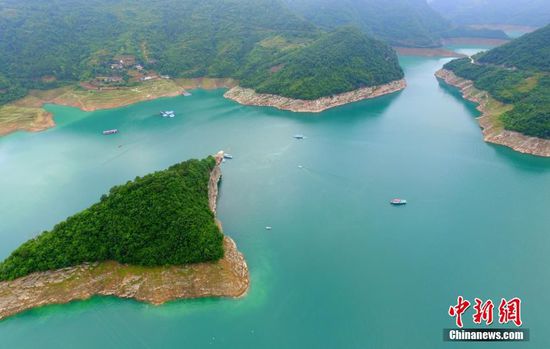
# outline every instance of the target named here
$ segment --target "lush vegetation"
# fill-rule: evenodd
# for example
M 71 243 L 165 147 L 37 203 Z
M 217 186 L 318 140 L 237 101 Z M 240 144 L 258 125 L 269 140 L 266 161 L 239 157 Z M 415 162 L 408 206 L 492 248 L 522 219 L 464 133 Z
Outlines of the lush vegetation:
M 550 45 L 549 25 L 533 33 L 517 39 L 510 43 L 478 55 L 474 57 L 476 62 L 472 64 L 469 58 L 458 59 L 447 63 L 444 68 L 451 70 L 458 76 L 473 81 L 476 88 L 487 91 L 492 97 L 501 102 L 514 105 L 513 109 L 503 114 L 501 119 L 505 128 L 545 139 L 550 139 L 550 68 L 548 60 Z M 541 57 L 538 55 L 547 53 Z
M 215 165 L 215 160 L 211 157 L 203 160 L 191 160 L 172 166 L 166 170 L 153 173 L 112 188 L 108 194 L 102 196 L 100 202 L 58 224 L 54 228 L 23 244 L 10 255 L 0 266 L 0 280 L 14 279 L 36 271 L 52 270 L 87 262 L 114 260 L 124 263 L 147 266 L 171 265 L 216 260 L 223 257 L 223 236 L 216 224 L 208 202 L 208 184 L 210 173 Z
M 494 24 L 501 25 L 505 24 L 514 25 L 542 26 L 550 23 L 550 2 L 546 0 L 486 0 L 482 1 L 478 0 L 431 0 L 430 5 L 444 16 L 460 24 Z
M 529 34 L 526 34 L 519 39 L 502 46 L 495 48 L 480 56 L 477 60 L 481 63 L 485 64 L 502 65 L 511 68 L 517 68 L 523 70 L 531 70 L 550 71 L 550 25 L 546 26 Z
M 375 39 L 368 38 L 357 29 L 351 28 L 343 28 L 322 37 L 311 44 L 299 50 L 294 50 L 273 61 L 269 61 L 271 68 L 264 64 L 248 67 L 252 73 L 240 83 L 244 86 L 254 87 L 258 92 L 267 93 L 272 93 L 304 99 L 314 99 L 332 94 L 340 93 L 366 86 L 378 85 L 403 78 L 403 72 L 400 67 L 395 53 L 390 47 Z
M 230 77 L 245 81 L 252 87 L 260 87 L 266 92 L 272 86 L 271 92 L 286 91 L 288 97 L 302 96 L 307 92 L 299 88 L 300 82 L 293 88 L 275 88 L 276 84 L 258 78 L 272 78 L 265 72 L 283 60 L 296 71 L 307 70 L 317 77 L 323 76 L 320 70 L 313 70 L 298 58 L 314 53 L 324 57 L 327 63 L 337 63 L 356 72 L 357 64 L 353 60 L 340 54 L 334 58 L 335 51 L 318 45 L 319 40 L 328 34 L 293 13 L 280 0 L 154 0 L 122 0 L 118 1 L 98 0 L 28 0 L 24 1 L 0 0 L 0 31 L 2 35 L 0 42 L 0 104 L 19 98 L 30 89 L 46 89 L 78 81 L 86 81 L 105 76 L 119 75 L 127 80 L 128 76 L 113 70 L 111 64 L 121 55 L 131 55 L 148 70 L 175 77 Z M 381 44 L 364 38 L 357 49 L 369 56 L 359 58 L 365 61 L 388 55 L 388 48 Z M 330 74 L 338 81 L 325 87 L 322 93 L 330 94 L 340 92 L 343 86 L 354 87 L 358 84 L 350 75 Z M 391 68 L 363 66 L 360 75 L 380 75 L 378 70 L 400 74 L 400 69 L 394 70 L 392 57 Z M 283 73 L 277 79 L 284 85 L 290 85 L 294 75 Z M 331 67 L 322 66 L 324 73 Z

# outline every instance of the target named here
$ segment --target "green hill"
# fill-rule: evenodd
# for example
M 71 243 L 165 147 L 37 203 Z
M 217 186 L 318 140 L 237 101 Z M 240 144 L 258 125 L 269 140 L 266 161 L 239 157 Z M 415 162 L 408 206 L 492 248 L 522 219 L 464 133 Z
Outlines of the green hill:
M 116 63 L 121 55 L 130 56 L 147 70 L 175 77 L 229 77 L 245 81 L 250 85 L 269 90 L 270 81 L 261 81 L 259 77 L 271 78 L 265 71 L 256 71 L 254 67 L 274 67 L 283 57 L 290 59 L 313 51 L 330 61 L 355 70 L 355 62 L 341 55 L 334 57 L 335 51 L 315 44 L 327 34 L 309 22 L 294 14 L 278 0 L 154 0 L 122 0 L 118 1 L 96 0 L 30 0 L 24 1 L 0 0 L 0 31 L 2 35 L 0 42 L 0 104 L 21 97 L 31 88 L 45 89 L 79 81 L 86 81 L 99 77 L 119 75 L 124 79 L 120 84 L 131 84 L 128 69 L 113 70 L 112 63 Z M 365 60 L 375 56 L 383 57 L 388 54 L 388 48 L 365 38 L 356 49 L 369 55 Z M 329 94 L 339 91 L 342 85 L 355 86 L 349 75 L 332 74 L 331 76 L 344 82 L 323 91 Z M 291 98 L 303 95 L 307 91 L 296 89 L 287 89 Z M 391 61 L 387 70 L 399 74 L 400 70 Z M 308 70 L 307 66 L 299 67 L 297 58 L 292 66 L 297 70 Z M 370 66 L 363 66 L 362 75 L 373 73 Z M 322 76 L 321 71 L 312 71 L 314 76 Z M 287 74 L 286 79 L 295 78 Z M 277 92 L 277 87 L 269 92 Z
M 163 171 L 156 172 L 112 188 L 98 203 L 58 224 L 54 228 L 23 244 L 0 264 L 0 280 L 14 279 L 36 271 L 52 270 L 88 262 L 111 260 L 135 265 L 152 266 L 181 264 L 215 260 L 223 257 L 223 236 L 215 222 L 214 216 L 209 207 L 208 188 L 210 173 L 215 165 L 215 159 L 211 157 L 203 160 L 190 160 L 173 166 Z
M 302 49 L 289 52 L 270 62 L 271 67 L 264 65 L 248 67 L 252 72 L 240 84 L 245 87 L 250 87 L 261 93 L 270 93 L 303 99 L 315 99 L 323 96 L 350 91 L 361 87 L 378 85 L 403 78 L 404 74 L 400 67 L 394 51 L 380 41 L 366 37 L 358 29 L 350 28 L 342 28 L 320 38 Z
M 477 55 L 474 64 L 467 58 L 452 61 L 446 64 L 444 68 L 452 71 L 458 76 L 473 81 L 476 88 L 487 91 L 492 97 L 501 102 L 513 105 L 513 109 L 505 113 L 500 117 L 506 129 L 520 132 L 524 134 L 550 140 L 550 66 L 548 60 L 550 49 L 550 25 L 532 33 L 519 38 L 507 44 Z
M 550 71 L 550 25 L 546 26 L 529 34 L 526 34 L 519 39 L 502 46 L 493 49 L 482 55 L 477 59 L 479 63 L 487 64 L 502 65 L 511 68 L 516 68 L 524 70 L 533 70 Z

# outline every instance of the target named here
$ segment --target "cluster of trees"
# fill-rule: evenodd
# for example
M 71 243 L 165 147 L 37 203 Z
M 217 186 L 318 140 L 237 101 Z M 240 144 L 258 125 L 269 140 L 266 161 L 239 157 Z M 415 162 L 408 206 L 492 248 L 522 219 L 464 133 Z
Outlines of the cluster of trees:
M 250 67 L 250 72 L 244 75 L 240 85 L 251 87 L 262 93 L 269 93 L 303 99 L 314 99 L 324 96 L 345 92 L 361 87 L 378 85 L 403 78 L 403 72 L 399 65 L 395 52 L 385 44 L 378 40 L 366 37 L 360 30 L 350 27 L 346 27 L 322 36 L 317 40 L 303 48 L 291 51 L 273 60 L 260 60 L 260 67 L 256 66 Z M 276 71 L 270 70 L 268 66 L 280 68 Z
M 501 116 L 502 123 L 506 129 L 520 132 L 524 134 L 550 140 L 550 68 L 548 59 L 550 47 L 550 25 L 537 31 L 475 57 L 476 63 L 472 64 L 469 58 L 454 60 L 446 64 L 444 68 L 452 71 L 458 76 L 473 81 L 476 88 L 486 91 L 497 100 L 515 107 Z
M 202 160 L 190 160 L 174 165 L 163 171 L 156 172 L 112 188 L 108 194 L 102 196 L 100 202 L 56 225 L 51 231 L 47 231 L 22 245 L 0 264 L 0 280 L 11 280 L 38 271 L 51 270 L 76 265 L 87 262 L 114 260 L 124 263 L 147 266 L 174 265 L 216 260 L 223 257 L 223 236 L 216 223 L 208 202 L 208 185 L 210 173 L 216 164 L 214 158 L 209 157 Z
M 550 24 L 531 33 L 523 35 L 522 37 L 507 44 L 493 49 L 478 57 L 479 62 L 485 64 L 500 65 L 511 68 L 515 68 L 523 70 L 550 71 Z

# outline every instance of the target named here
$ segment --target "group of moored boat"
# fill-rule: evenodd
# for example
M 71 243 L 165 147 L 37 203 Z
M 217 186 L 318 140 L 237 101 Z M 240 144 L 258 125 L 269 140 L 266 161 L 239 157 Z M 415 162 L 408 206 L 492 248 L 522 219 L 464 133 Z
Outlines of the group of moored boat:
M 174 111 L 170 110 L 166 111 L 160 111 L 160 113 L 161 117 L 166 118 L 174 118 L 176 115 Z M 108 129 L 110 130 L 106 130 L 102 131 L 102 134 L 105 135 L 110 135 L 115 134 L 119 132 L 118 129 Z

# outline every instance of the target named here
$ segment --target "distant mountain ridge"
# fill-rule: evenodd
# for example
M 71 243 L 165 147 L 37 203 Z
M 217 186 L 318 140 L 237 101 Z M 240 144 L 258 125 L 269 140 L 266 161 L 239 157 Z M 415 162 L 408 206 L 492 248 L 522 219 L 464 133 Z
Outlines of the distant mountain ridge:
M 550 23 L 550 1 L 546 0 L 433 0 L 429 1 L 430 5 L 443 16 L 453 21 L 458 24 L 466 25 L 471 24 L 500 24 L 532 26 L 539 27 Z
M 437 33 L 443 32 L 448 29 L 449 23 L 436 12 L 428 6 L 424 0 L 397 0 L 393 1 L 377 0 L 284 0 L 290 8 L 301 14 L 310 21 L 324 28 L 332 28 L 344 25 L 353 25 L 357 26 L 369 34 L 373 35 L 394 45 L 409 46 L 420 46 L 431 47 L 438 46 L 440 37 Z

